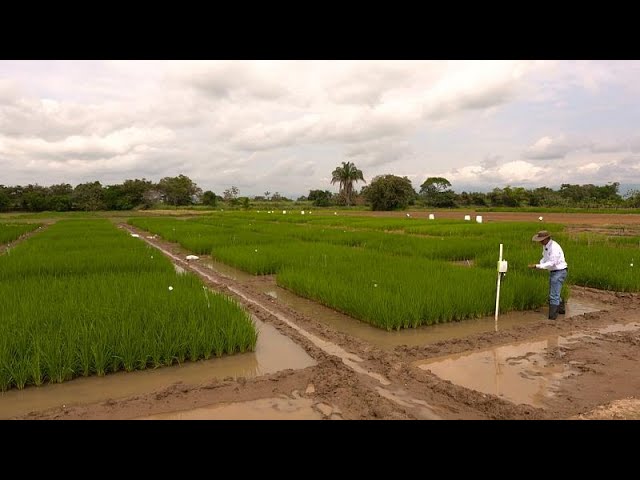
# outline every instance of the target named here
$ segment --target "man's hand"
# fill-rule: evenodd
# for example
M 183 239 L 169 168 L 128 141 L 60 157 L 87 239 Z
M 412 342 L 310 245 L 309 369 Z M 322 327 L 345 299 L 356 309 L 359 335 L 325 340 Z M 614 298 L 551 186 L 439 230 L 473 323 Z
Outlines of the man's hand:
M 530 264 L 529 263 L 528 268 L 533 269 L 534 269 L 536 268 L 536 264 Z

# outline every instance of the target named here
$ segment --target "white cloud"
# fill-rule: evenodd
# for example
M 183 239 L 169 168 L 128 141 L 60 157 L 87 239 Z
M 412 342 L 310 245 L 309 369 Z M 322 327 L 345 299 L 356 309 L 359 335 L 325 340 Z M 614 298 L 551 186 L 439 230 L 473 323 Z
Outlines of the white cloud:
M 585 165 L 580 166 L 579 165 L 578 170 L 582 172 L 592 172 L 596 171 L 600 169 L 600 165 L 596 163 L 592 162 Z
M 575 139 L 568 139 L 565 135 L 561 134 L 554 137 L 546 136 L 540 138 L 524 152 L 524 157 L 530 159 L 548 160 L 562 158 L 572 151 L 588 148 L 590 145 Z
M 149 148 L 147 144 L 162 144 L 174 139 L 176 135 L 170 130 L 162 127 L 148 128 L 131 127 L 112 132 L 104 136 L 94 134 L 89 136 L 73 135 L 58 141 L 49 141 L 34 137 L 23 138 L 0 137 L 0 153 L 8 156 L 23 157 L 50 158 L 74 160 L 81 158 L 87 158 L 106 157 L 124 154 L 134 149 L 140 154 L 144 153 Z
M 305 194 L 308 188 L 331 188 L 326 179 L 340 161 L 354 161 L 368 179 L 383 173 L 406 175 L 420 183 L 437 172 L 454 182 L 501 187 L 507 183 L 600 182 L 605 178 L 640 182 L 640 174 L 632 154 L 640 152 L 640 136 L 633 120 L 640 112 L 640 105 L 634 100 L 640 93 L 640 62 L 488 61 L 146 61 L 28 62 L 0 61 L 0 166 L 3 184 L 86 180 L 117 181 L 137 177 L 156 178 L 184 173 L 205 187 L 220 191 L 232 184 L 241 185 L 246 194 L 261 194 L 266 190 Z
M 427 175 L 430 176 L 441 176 L 448 179 L 452 184 L 452 189 L 457 190 L 456 185 L 476 185 L 482 188 L 487 188 L 502 187 L 508 185 L 516 186 L 519 185 L 533 185 L 547 180 L 547 176 L 550 170 L 548 167 L 541 167 L 525 161 L 518 160 L 501 164 L 496 163 L 489 165 L 485 162 L 479 165 L 468 165 L 461 168 L 455 168 L 439 174 Z
M 346 157 L 360 168 L 367 167 L 378 167 L 396 162 L 413 154 L 412 148 L 409 142 L 403 140 L 395 141 L 391 140 L 376 140 L 362 143 L 351 146 L 346 152 Z

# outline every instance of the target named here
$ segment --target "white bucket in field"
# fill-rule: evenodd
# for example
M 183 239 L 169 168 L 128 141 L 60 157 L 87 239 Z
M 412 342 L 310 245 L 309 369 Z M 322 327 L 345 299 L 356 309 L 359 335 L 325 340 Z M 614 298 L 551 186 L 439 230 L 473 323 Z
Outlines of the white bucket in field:
M 465 215 L 464 218 L 465 221 L 469 221 L 471 220 L 471 216 L 469 215 Z
M 304 209 L 303 211 L 302 209 L 301 214 L 304 215 L 305 213 Z
M 481 215 L 477 215 L 476 218 L 476 222 L 479 223 L 483 223 L 483 217 Z
M 433 214 L 429 214 L 429 220 L 433 220 L 435 219 L 435 215 Z
M 283 210 L 282 213 L 285 214 L 286 214 L 286 210 Z

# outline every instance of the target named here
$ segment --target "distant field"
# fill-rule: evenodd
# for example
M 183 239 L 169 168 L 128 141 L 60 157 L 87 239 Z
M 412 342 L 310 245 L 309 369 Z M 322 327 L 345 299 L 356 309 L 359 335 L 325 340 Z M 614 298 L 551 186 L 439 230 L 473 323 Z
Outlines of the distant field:
M 578 236 L 564 232 L 563 225 L 544 222 L 480 223 L 449 219 L 429 220 L 424 218 L 312 215 L 296 212 L 260 213 L 218 212 L 211 215 L 186 220 L 149 218 L 133 218 L 130 223 L 175 242 L 196 253 L 209 253 L 218 260 L 254 274 L 275 274 L 278 284 L 297 293 L 385 329 L 395 329 L 482 316 L 493 313 L 495 305 L 496 264 L 500 242 L 504 244 L 504 257 L 510 263 L 501 294 L 501 310 L 527 310 L 547 303 L 548 286 L 547 273 L 528 269 L 526 264 L 536 262 L 541 258 L 540 245 L 531 241 L 532 234 L 543 228 L 550 230 L 563 246 L 570 266 L 568 283 L 612 290 L 640 291 L 640 277 L 632 264 L 638 253 L 639 237 L 630 237 L 625 241 L 614 241 L 602 235 Z M 467 259 L 472 268 L 454 262 Z M 569 286 L 565 285 L 564 295 L 569 296 Z

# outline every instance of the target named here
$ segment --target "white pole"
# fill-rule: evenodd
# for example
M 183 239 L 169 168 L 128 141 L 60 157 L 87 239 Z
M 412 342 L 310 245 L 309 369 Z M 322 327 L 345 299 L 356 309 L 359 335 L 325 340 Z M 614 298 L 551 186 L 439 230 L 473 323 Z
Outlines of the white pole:
M 499 306 L 500 286 L 501 278 L 501 274 L 498 270 L 497 287 L 496 301 L 495 314 L 495 330 L 497 333 L 498 329 L 498 320 Z M 500 244 L 499 255 L 499 262 L 503 261 L 502 260 L 503 250 L 503 244 Z

